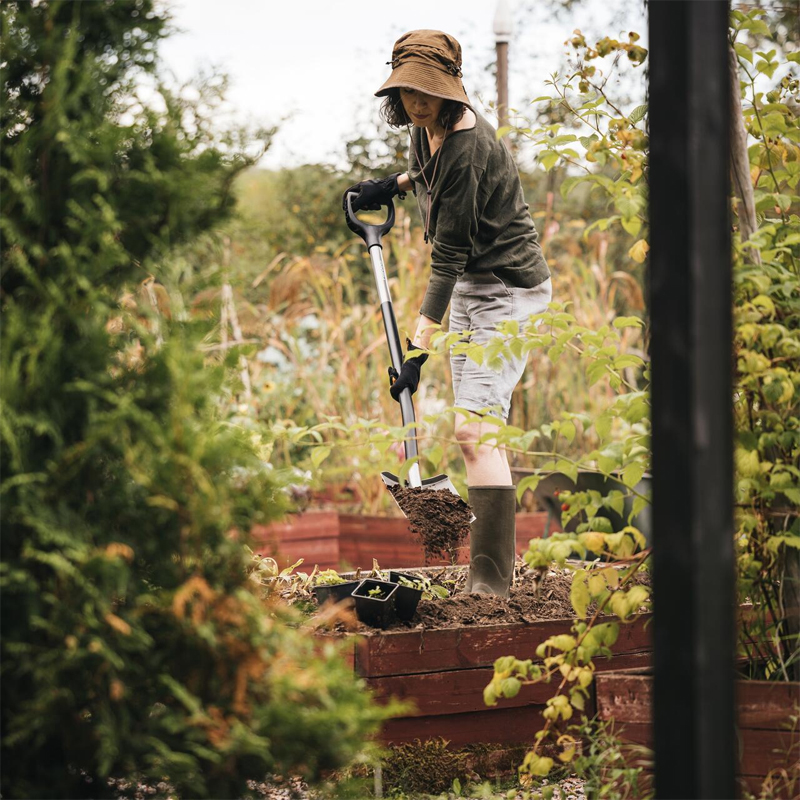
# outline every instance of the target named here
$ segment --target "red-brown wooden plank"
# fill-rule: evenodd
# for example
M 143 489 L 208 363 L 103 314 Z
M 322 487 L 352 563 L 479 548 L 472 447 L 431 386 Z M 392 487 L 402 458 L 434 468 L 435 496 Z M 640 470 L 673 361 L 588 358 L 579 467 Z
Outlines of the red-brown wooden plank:
M 286 520 L 265 526 L 261 525 L 253 526 L 251 533 L 255 551 L 262 555 L 274 557 L 282 568 L 290 565 L 302 558 L 306 567 L 317 565 L 322 569 L 339 568 L 339 528 L 338 513 L 334 511 L 310 511 L 296 515 L 290 515 Z
M 540 709 L 535 706 L 508 708 L 499 707 L 470 713 L 427 717 L 407 717 L 390 720 L 384 725 L 380 738 L 386 744 L 412 743 L 417 737 L 421 740 L 442 737 L 449 741 L 451 747 L 462 747 L 475 744 L 532 744 L 535 732 L 543 727 Z
M 788 714 L 794 713 L 800 715 L 800 684 L 742 680 L 737 682 L 737 703 L 738 725 L 751 729 L 784 730 Z M 646 723 L 652 720 L 652 675 L 623 675 L 613 674 L 597 675 L 596 688 L 598 712 L 601 718 L 636 723 Z
M 771 770 L 780 768 L 795 769 L 800 755 L 800 740 L 797 732 L 739 728 L 738 735 L 739 759 L 739 774 L 745 776 L 766 776 Z M 625 741 L 652 748 L 652 725 L 648 724 L 627 722 L 623 723 L 617 720 L 619 724 L 615 726 L 616 733 Z
M 535 658 L 536 647 L 550 636 L 569 632 L 573 619 L 543 620 L 535 623 L 451 628 L 438 630 L 390 631 L 380 634 L 366 636 L 357 652 L 356 667 L 358 674 L 368 677 L 411 674 L 491 666 L 498 657 L 512 655 L 522 659 Z M 644 625 L 651 615 L 642 615 L 633 622 L 620 626 L 620 634 L 613 650 L 618 655 L 652 650 L 650 629 Z
M 367 683 L 380 699 L 394 698 L 414 702 L 415 710 L 409 716 L 430 716 L 469 713 L 488 709 L 483 700 L 483 690 L 493 677 L 493 669 L 472 669 L 405 676 L 396 676 L 367 679 Z M 505 708 L 533 705 L 544 706 L 556 689 L 553 685 L 535 684 L 523 687 L 515 698 L 499 700 L 499 705 Z M 590 716 L 594 713 L 587 710 Z
M 800 718 L 800 682 L 747 681 L 740 680 L 736 687 L 739 724 L 754 729 L 763 729 L 782 730 L 786 722 L 787 714 L 793 713 Z

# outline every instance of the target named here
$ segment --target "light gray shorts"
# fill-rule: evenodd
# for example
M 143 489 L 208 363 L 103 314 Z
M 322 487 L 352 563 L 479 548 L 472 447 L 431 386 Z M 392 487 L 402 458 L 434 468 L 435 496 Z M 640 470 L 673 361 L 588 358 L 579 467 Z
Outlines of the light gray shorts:
M 483 345 L 499 333 L 494 329 L 497 323 L 508 320 L 517 320 L 522 328 L 531 315 L 544 312 L 552 298 L 552 282 L 550 278 L 538 285 L 528 289 L 508 286 L 492 272 L 479 273 L 464 273 L 454 287 L 450 307 L 449 332 L 473 331 L 471 342 Z M 524 371 L 528 357 L 505 359 L 502 370 L 498 372 L 475 362 L 464 354 L 453 355 L 451 351 L 450 360 L 455 400 L 455 405 L 477 413 L 488 406 L 499 406 L 500 411 L 495 410 L 487 412 L 507 420 L 512 394 Z

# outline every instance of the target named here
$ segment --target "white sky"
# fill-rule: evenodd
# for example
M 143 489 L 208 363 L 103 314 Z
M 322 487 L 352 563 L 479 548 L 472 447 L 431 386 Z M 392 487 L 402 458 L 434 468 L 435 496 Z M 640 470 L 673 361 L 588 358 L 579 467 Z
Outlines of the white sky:
M 183 31 L 163 41 L 160 52 L 167 67 L 181 80 L 187 80 L 202 69 L 215 66 L 228 73 L 232 81 L 228 95 L 232 113 L 238 119 L 266 125 L 278 124 L 280 129 L 260 165 L 269 169 L 319 161 L 342 165 L 346 141 L 373 125 L 381 100 L 372 96 L 392 70 L 387 65 L 394 41 L 407 30 L 429 28 L 447 31 L 458 39 L 463 49 L 463 80 L 469 97 L 485 117 L 496 122 L 486 103 L 495 100 L 494 78 L 488 70 L 494 55 L 493 22 L 496 0 L 405 0 L 401 3 L 358 3 L 351 0 L 191 0 L 163 0 L 172 11 L 175 26 Z M 543 0 L 511 0 L 516 29 L 510 47 L 509 107 L 523 111 L 531 99 L 549 93 L 544 80 L 564 63 L 565 41 L 580 26 L 590 42 L 592 36 L 609 35 L 627 39 L 627 30 L 635 30 L 643 36 L 639 43 L 646 47 L 646 23 L 640 2 L 631 1 L 613 20 L 602 0 L 585 0 L 576 11 L 555 22 Z

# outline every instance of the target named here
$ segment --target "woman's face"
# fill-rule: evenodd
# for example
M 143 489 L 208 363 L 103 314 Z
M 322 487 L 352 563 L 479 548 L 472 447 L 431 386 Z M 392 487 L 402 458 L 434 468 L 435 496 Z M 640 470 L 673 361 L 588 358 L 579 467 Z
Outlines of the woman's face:
M 442 106 L 444 102 L 443 98 L 427 94 L 415 89 L 401 88 L 400 95 L 405 111 L 415 126 L 425 127 L 436 123 Z

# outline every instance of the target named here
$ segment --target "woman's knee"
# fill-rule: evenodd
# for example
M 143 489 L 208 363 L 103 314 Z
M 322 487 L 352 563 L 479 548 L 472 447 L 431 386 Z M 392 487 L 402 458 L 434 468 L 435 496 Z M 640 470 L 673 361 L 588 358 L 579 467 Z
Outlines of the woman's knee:
M 473 463 L 485 458 L 492 447 L 485 444 L 477 445 L 483 431 L 480 423 L 467 423 L 456 427 L 455 436 L 461 449 L 465 461 Z

